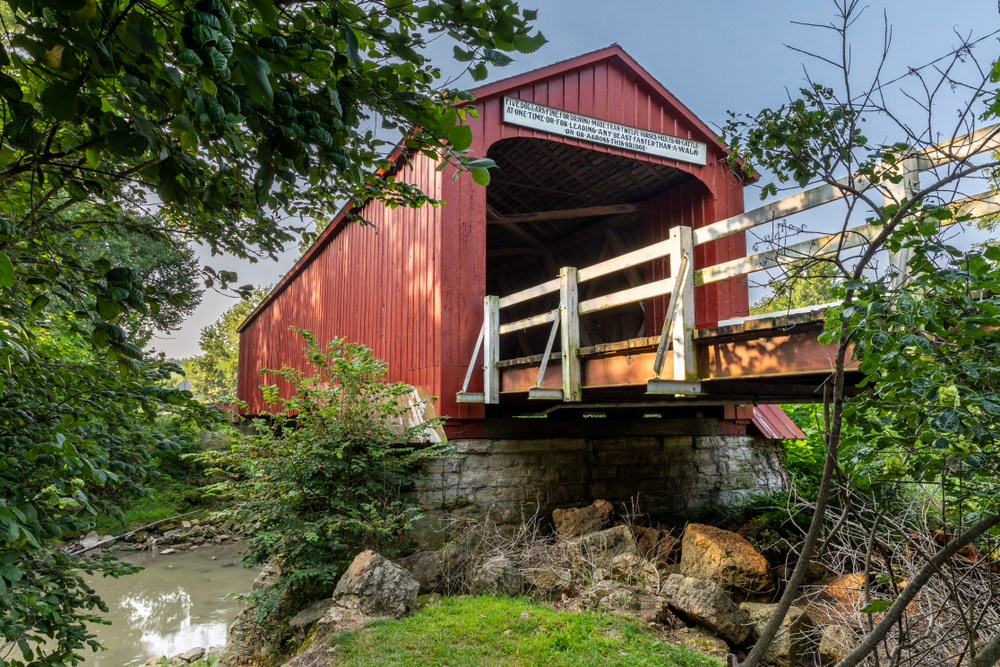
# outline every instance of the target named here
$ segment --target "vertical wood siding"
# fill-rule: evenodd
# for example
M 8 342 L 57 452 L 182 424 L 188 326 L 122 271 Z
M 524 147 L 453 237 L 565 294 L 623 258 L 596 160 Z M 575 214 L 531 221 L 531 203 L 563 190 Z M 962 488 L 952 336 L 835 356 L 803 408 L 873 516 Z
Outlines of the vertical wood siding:
M 239 395 L 254 413 L 262 409 L 257 368 L 287 365 L 301 366 L 301 339 L 287 329 L 291 324 L 313 330 L 322 342 L 339 335 L 367 345 L 389 364 L 390 378 L 423 387 L 439 397 L 438 412 L 460 420 L 483 418 L 483 406 L 455 403 L 454 396 L 461 386 L 482 321 L 486 279 L 486 191 L 465 174 L 452 183 L 452 171 L 434 172 L 435 164 L 419 154 L 396 175 L 448 204 L 436 209 L 390 209 L 376 202 L 368 202 L 361 212 L 377 229 L 342 223 L 293 279 L 246 326 L 241 335 Z M 500 93 L 477 100 L 480 118 L 468 120 L 474 135 L 472 154 L 484 157 L 493 142 L 512 137 L 536 137 L 666 165 L 688 172 L 697 179 L 649 201 L 644 208 L 644 233 L 649 243 L 666 237 L 670 226 L 684 223 L 699 227 L 743 211 L 742 183 L 721 160 L 721 154 L 710 146 L 707 165 L 703 167 L 503 124 Z M 610 58 L 503 92 L 520 99 L 669 135 L 698 139 L 689 122 L 658 102 L 658 97 L 631 72 L 624 71 Z M 731 281 L 698 288 L 696 318 L 701 326 L 747 311 L 746 285 Z M 697 248 L 695 262 L 697 268 L 745 255 L 745 241 L 741 234 Z M 647 309 L 647 336 L 658 331 L 663 318 L 662 305 Z M 657 279 L 667 268 L 662 263 L 648 268 L 647 279 Z M 475 374 L 471 391 L 481 390 L 481 374 Z

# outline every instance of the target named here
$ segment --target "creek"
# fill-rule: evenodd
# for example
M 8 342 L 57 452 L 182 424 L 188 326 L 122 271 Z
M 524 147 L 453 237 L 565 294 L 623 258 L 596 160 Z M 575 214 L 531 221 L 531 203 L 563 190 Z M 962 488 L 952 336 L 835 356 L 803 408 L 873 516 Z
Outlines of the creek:
M 245 569 L 238 563 L 237 545 L 201 546 L 196 550 L 164 555 L 142 553 L 121 555 L 122 559 L 146 568 L 137 574 L 116 579 L 96 575 L 84 577 L 108 605 L 109 613 L 104 615 L 112 625 L 91 625 L 91 630 L 108 650 L 95 653 L 88 650 L 83 652 L 85 667 L 122 667 L 140 664 L 153 657 L 172 656 L 198 646 L 206 648 L 225 644 L 228 627 L 243 606 L 240 601 L 225 597 L 233 593 L 247 593 L 259 570 Z

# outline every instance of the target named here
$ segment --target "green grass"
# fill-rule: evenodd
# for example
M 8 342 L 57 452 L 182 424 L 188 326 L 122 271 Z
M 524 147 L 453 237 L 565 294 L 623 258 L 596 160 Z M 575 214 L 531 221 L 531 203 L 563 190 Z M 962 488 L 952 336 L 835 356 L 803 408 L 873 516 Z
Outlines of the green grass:
M 347 667 L 376 666 L 382 667 L 435 666 L 461 667 L 498 666 L 595 667 L 647 665 L 689 667 L 722 667 L 722 661 L 662 641 L 659 634 L 639 622 L 594 612 L 561 612 L 521 599 L 479 597 L 475 598 L 447 598 L 439 605 L 426 607 L 401 620 L 379 620 L 359 631 L 333 637 L 329 644 L 336 648 L 330 665 Z M 523 611 L 531 616 L 521 619 Z
M 95 519 L 95 529 L 102 534 L 118 535 L 154 522 L 198 509 L 189 503 L 189 496 L 192 491 L 196 491 L 195 487 L 177 482 L 154 487 L 151 495 L 130 499 L 119 504 L 125 515 L 124 523 L 107 513 L 99 514 Z M 194 514 L 186 518 L 196 518 Z

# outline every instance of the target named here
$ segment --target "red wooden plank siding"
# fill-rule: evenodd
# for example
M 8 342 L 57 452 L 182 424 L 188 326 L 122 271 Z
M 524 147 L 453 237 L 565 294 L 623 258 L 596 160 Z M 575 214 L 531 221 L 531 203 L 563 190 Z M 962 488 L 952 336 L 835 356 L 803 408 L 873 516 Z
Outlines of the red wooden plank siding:
M 412 167 L 400 162 L 395 176 L 448 203 L 440 208 L 392 209 L 371 201 L 360 211 L 378 230 L 336 220 L 295 268 L 241 328 L 239 397 L 248 402 L 250 412 L 262 411 L 259 367 L 302 366 L 301 338 L 287 330 L 290 324 L 315 331 L 322 343 L 337 335 L 365 344 L 388 363 L 390 379 L 421 386 L 439 397 L 438 412 L 459 420 L 482 419 L 483 406 L 455 403 L 455 394 L 460 388 L 482 323 L 486 278 L 486 190 L 464 175 L 452 183 L 452 169 L 436 172 L 435 163 L 418 154 L 411 158 Z M 502 124 L 502 94 L 653 131 L 712 142 L 715 135 L 616 46 L 479 89 L 480 119 L 469 119 L 475 139 L 470 151 L 484 157 L 494 142 L 511 137 L 537 137 L 674 167 L 698 178 L 642 204 L 645 243 L 668 238 L 670 227 L 681 224 L 699 227 L 743 211 L 742 182 L 726 167 L 721 149 L 710 143 L 708 165 L 702 167 Z M 696 288 L 697 320 L 700 327 L 747 311 L 746 284 L 728 281 Z M 694 257 L 697 268 L 745 255 L 745 239 L 739 234 L 698 248 Z M 647 307 L 647 332 L 657 333 L 664 317 L 665 298 Z M 647 266 L 647 280 L 669 276 L 665 261 Z M 481 390 L 482 374 L 474 374 L 470 391 Z

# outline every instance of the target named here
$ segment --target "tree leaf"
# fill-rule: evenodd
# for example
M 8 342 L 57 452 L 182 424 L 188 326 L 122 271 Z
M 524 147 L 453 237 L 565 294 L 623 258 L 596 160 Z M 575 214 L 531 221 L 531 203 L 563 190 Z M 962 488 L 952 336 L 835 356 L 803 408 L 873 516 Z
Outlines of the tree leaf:
M 860 609 L 860 612 L 865 614 L 876 613 L 880 613 L 885 611 L 891 607 L 892 603 L 888 601 L 876 599 L 870 601 Z
M 357 36 L 352 26 L 348 24 L 344 28 L 344 35 L 347 47 L 348 56 L 350 61 L 355 68 L 360 69 L 362 65 L 359 55 L 359 48 Z
M 474 182 L 484 187 L 490 184 L 490 175 L 488 169 L 481 167 L 475 167 L 470 170 Z
M 110 150 L 120 156 L 126 158 L 136 158 L 142 156 L 149 147 L 148 141 L 142 136 L 119 130 L 113 130 L 106 135 L 106 142 Z
M 4 253 L 0 252 L 0 287 L 12 287 L 14 283 L 13 280 L 13 266 L 9 258 Z
M 39 313 L 50 303 L 50 299 L 47 295 L 43 294 L 36 297 L 32 302 L 30 308 L 33 313 Z
M 73 85 L 66 83 L 56 83 L 45 89 L 40 96 L 43 114 L 56 120 L 63 121 L 68 121 L 75 118 L 79 105 L 78 89 Z
M 463 62 L 469 62 L 473 60 L 475 56 L 473 52 L 464 50 L 457 45 L 453 46 L 453 54 L 456 61 Z
M 473 135 L 471 127 L 464 125 L 456 125 L 450 131 L 449 139 L 452 149 L 459 152 L 466 150 L 471 146 L 473 139 Z
M 254 53 L 244 53 L 237 57 L 244 75 L 245 82 L 253 99 L 270 107 L 273 103 L 274 94 L 267 76 L 268 68 L 265 62 Z

